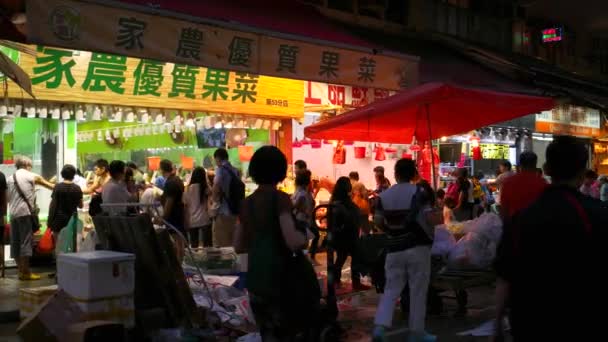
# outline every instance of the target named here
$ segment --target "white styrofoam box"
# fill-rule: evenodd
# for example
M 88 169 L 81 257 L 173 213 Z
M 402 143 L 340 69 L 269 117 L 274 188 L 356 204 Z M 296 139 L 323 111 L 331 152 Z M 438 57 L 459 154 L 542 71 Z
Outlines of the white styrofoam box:
M 83 320 L 86 321 L 100 320 L 105 321 L 111 321 L 123 324 L 127 328 L 132 328 L 135 324 L 135 318 L 134 299 L 132 294 L 130 295 L 120 296 L 103 299 L 89 300 L 81 300 L 75 299 L 75 302 L 84 313 Z
M 96 299 L 102 299 L 133 294 L 135 278 L 134 264 L 135 256 L 132 254 L 109 251 L 94 251 L 88 252 L 60 254 L 57 259 L 57 276 L 59 288 L 63 289 L 68 295 L 80 301 Z

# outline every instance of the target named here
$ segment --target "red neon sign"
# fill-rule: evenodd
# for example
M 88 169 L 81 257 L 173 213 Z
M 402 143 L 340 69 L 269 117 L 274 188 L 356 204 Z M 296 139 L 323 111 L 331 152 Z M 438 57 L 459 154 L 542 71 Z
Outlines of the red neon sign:
M 562 28 L 548 28 L 550 29 L 546 29 L 542 30 L 542 40 L 544 43 L 561 41 L 563 39 Z

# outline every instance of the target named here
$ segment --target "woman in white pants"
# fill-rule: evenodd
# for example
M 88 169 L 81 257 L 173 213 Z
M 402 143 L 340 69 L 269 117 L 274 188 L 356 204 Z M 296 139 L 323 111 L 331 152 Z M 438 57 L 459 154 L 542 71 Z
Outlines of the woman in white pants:
M 386 329 L 391 327 L 395 306 L 405 286 L 409 284 L 410 294 L 409 331 L 409 341 L 434 341 L 435 337 L 425 332 L 425 322 L 427 293 L 430 279 L 431 259 L 431 250 L 433 231 L 430 221 L 434 197 L 434 193 L 430 186 L 425 182 L 417 186 L 410 183 L 417 173 L 414 161 L 402 159 L 395 164 L 395 177 L 398 183 L 381 194 L 378 207 L 374 219 L 377 224 L 386 229 L 387 233 L 391 236 L 389 248 L 385 263 L 386 282 L 384 289 L 384 293 L 380 299 L 375 319 L 375 328 L 373 334 L 373 342 L 380 342 L 385 340 L 384 335 Z M 415 219 L 408 219 L 411 215 L 415 215 Z

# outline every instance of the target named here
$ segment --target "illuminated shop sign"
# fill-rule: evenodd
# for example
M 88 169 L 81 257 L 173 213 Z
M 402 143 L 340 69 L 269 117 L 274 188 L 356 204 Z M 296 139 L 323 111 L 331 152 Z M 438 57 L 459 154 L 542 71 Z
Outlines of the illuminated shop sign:
M 556 42 L 561 41 L 563 37 L 563 29 L 558 27 L 554 27 L 556 28 L 550 28 L 542 30 L 542 39 L 543 43 Z

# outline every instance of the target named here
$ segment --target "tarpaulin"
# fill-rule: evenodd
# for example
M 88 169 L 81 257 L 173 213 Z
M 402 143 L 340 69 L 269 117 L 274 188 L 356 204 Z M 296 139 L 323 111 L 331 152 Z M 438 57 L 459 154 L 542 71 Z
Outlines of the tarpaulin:
M 306 137 L 316 139 L 333 139 L 395 143 L 411 143 L 414 136 L 420 141 L 458 134 L 491 124 L 516 118 L 525 115 L 552 109 L 555 101 L 549 98 L 458 87 L 453 85 L 442 83 L 428 83 L 418 87 L 400 92 L 393 96 L 305 128 Z

